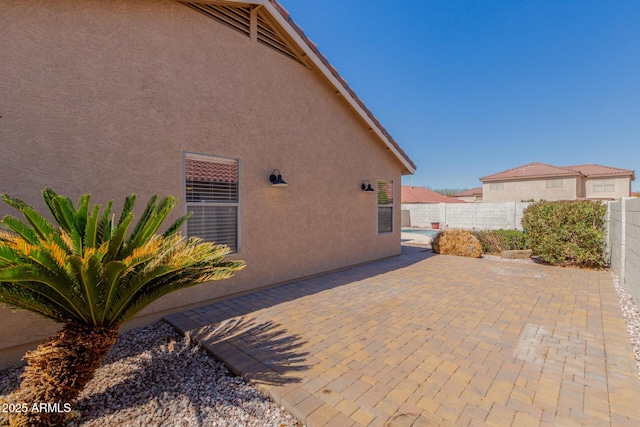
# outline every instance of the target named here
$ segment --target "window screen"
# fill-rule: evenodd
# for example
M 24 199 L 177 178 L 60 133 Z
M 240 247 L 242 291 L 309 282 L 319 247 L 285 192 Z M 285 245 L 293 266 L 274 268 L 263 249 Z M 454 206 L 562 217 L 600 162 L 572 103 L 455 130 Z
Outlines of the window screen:
M 234 252 L 238 252 L 239 172 L 239 160 L 220 157 L 186 153 L 185 158 L 185 179 L 187 210 L 193 214 L 187 223 L 187 235 L 200 237 L 204 240 L 226 245 Z
M 615 190 L 615 180 L 611 179 L 600 179 L 598 180 L 594 180 L 593 183 L 593 191 L 596 192 L 614 192 Z
M 388 233 L 393 232 L 393 180 L 379 179 L 377 188 L 378 192 L 378 233 Z

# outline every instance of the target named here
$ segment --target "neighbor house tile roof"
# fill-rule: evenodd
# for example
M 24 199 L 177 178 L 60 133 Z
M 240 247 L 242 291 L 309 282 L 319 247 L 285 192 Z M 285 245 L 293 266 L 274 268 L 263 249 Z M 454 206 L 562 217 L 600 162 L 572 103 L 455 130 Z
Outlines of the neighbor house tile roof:
M 553 177 L 570 176 L 584 176 L 582 177 L 611 175 L 624 176 L 630 175 L 632 180 L 634 179 L 634 171 L 593 164 L 589 164 L 572 166 L 563 166 L 559 167 L 537 162 L 535 162 L 491 175 L 480 178 L 481 182 L 507 180 L 516 180 L 522 178 L 537 178 L 555 176 Z
M 401 203 L 406 203 L 466 203 L 466 202 L 440 194 L 424 187 L 402 186 L 401 189 Z
M 631 175 L 633 181 L 634 177 L 634 170 L 629 170 L 605 166 L 594 164 L 582 164 L 584 165 L 567 166 L 563 168 L 574 170 L 579 172 L 585 176 L 594 176 L 617 175 Z
M 471 189 L 460 192 L 452 195 L 452 197 L 465 197 L 482 196 L 483 192 L 483 188 L 481 187 L 477 187 Z

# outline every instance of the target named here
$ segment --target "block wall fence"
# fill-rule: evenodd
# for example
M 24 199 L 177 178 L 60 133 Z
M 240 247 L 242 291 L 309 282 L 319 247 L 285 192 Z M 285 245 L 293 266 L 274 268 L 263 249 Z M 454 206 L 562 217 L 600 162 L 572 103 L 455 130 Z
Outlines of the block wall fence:
M 636 305 L 640 308 L 640 198 L 624 198 L 618 201 L 609 202 L 607 244 L 608 256 L 611 267 L 618 276 L 621 283 L 625 285 L 634 298 Z
M 441 228 L 449 228 L 475 230 L 522 229 L 521 222 L 523 210 L 532 203 L 529 202 L 503 202 L 499 203 L 450 203 L 428 204 L 402 204 L 403 218 L 403 226 L 410 227 L 431 227 L 431 222 L 438 222 Z

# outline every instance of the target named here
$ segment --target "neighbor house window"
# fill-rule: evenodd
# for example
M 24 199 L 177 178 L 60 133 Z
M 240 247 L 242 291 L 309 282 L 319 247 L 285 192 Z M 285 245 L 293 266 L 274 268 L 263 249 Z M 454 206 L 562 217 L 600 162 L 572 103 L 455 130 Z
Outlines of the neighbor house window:
M 187 222 L 187 237 L 196 236 L 208 241 L 229 246 L 234 253 L 238 251 L 239 176 L 239 160 L 229 158 L 185 153 L 185 182 L 187 211 L 192 212 L 192 216 Z
M 504 188 L 504 183 L 491 183 L 490 185 L 490 189 L 491 191 L 498 190 L 503 190 Z
M 548 179 L 550 180 L 546 180 L 546 188 L 559 188 L 563 187 L 563 180 L 561 179 Z
M 378 179 L 377 183 L 378 199 L 378 233 L 388 233 L 393 232 L 393 180 Z
M 593 180 L 593 191 L 596 192 L 615 192 L 615 180 L 611 179 L 601 179 L 597 180 Z

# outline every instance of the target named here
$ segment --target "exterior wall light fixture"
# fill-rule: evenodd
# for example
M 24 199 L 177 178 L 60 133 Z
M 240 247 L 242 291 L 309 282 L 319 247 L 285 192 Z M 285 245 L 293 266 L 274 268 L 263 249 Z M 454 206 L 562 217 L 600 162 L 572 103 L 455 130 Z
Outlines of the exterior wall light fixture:
M 270 181 L 272 184 L 272 186 L 287 186 L 288 184 L 282 179 L 282 175 L 278 169 L 275 169 L 271 175 L 270 176 Z
M 365 180 L 361 185 L 361 189 L 366 192 L 375 192 L 370 183 L 368 180 Z

